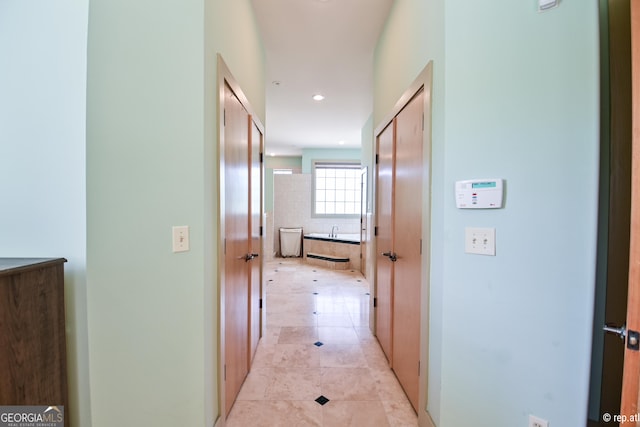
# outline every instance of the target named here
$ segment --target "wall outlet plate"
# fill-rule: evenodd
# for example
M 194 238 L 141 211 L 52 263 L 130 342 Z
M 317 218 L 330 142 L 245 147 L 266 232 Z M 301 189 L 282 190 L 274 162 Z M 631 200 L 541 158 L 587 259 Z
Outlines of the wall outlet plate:
M 532 415 L 530 415 L 529 418 L 529 422 L 528 427 L 549 427 L 549 425 L 548 421 Z
M 471 254 L 495 256 L 496 250 L 495 228 L 481 228 L 467 227 L 465 230 L 465 252 Z

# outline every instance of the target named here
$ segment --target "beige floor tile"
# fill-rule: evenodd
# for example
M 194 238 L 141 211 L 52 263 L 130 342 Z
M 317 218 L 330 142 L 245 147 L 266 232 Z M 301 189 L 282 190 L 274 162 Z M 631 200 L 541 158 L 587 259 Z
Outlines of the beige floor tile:
M 354 327 L 354 331 L 355 330 L 362 345 L 368 343 L 378 346 L 377 342 L 377 338 L 373 335 L 368 325 L 366 326 L 359 326 Z
M 383 370 L 372 370 L 372 376 L 376 384 L 376 385 L 380 399 L 384 401 L 397 401 L 404 402 L 408 400 L 394 373 L 390 368 Z
M 311 293 L 301 293 L 297 294 L 287 293 L 270 293 L 267 297 L 267 305 L 270 313 L 277 313 L 281 312 L 292 313 L 300 313 L 309 314 L 316 311 L 316 296 Z
M 317 306 L 316 311 L 320 314 L 324 314 L 326 315 L 331 314 L 335 315 L 344 314 L 348 314 L 347 306 L 344 302 L 341 297 L 333 296 L 324 296 L 320 293 L 317 297 Z
M 352 327 L 353 323 L 349 314 L 340 313 L 334 314 L 325 314 L 321 312 L 321 313 L 317 315 L 317 326 L 329 326 L 348 327 Z
M 284 286 L 281 282 L 278 282 L 278 286 L 275 286 L 271 288 L 274 292 L 282 292 L 286 291 L 292 294 L 300 293 L 309 294 L 317 291 L 317 285 L 308 278 L 303 278 L 296 282 L 285 284 Z
M 310 326 L 296 326 L 292 327 L 286 326 L 282 326 L 280 332 L 278 342 L 278 344 L 312 344 L 318 340 L 318 331 L 316 327 Z
M 237 401 L 232 410 L 226 424 L 227 427 L 286 427 L 292 426 L 301 427 L 319 427 L 323 426 L 322 419 L 322 407 L 315 402 L 289 401 Z
M 364 327 L 368 328 L 369 326 L 369 313 L 367 312 L 352 312 L 351 310 L 350 314 L 351 320 L 354 326 L 360 327 Z
M 280 332 L 280 326 L 272 326 L 267 323 L 266 328 L 265 334 L 263 336 L 260 341 L 261 344 L 276 344 L 278 340 Z M 291 325 L 286 325 L 289 326 Z
M 305 313 L 273 312 L 275 313 L 267 313 L 267 324 L 271 327 L 307 326 L 317 326 L 317 319 L 313 312 Z
M 247 376 L 239 393 L 236 401 L 249 400 L 266 400 L 266 390 L 270 383 L 273 376 L 272 369 L 268 369 L 253 369 Z
M 364 368 L 368 367 L 367 362 L 359 345 L 327 344 L 319 348 L 320 362 L 322 367 L 339 367 L 360 368 Z
M 273 356 L 276 348 L 276 344 L 267 344 L 263 341 L 260 341 L 256 350 L 251 366 L 251 371 L 258 370 L 264 368 L 273 367 Z
M 265 392 L 265 397 L 269 400 L 294 400 L 313 401 L 322 394 L 320 386 L 322 377 L 320 369 L 316 368 L 273 368 L 269 382 Z
M 372 376 L 371 371 L 367 368 L 323 368 L 322 373 L 321 384 L 322 394 L 328 398 L 333 400 L 368 401 L 372 400 L 380 401 L 375 381 Z
M 418 424 L 416 413 L 408 400 L 403 401 L 383 401 L 383 406 L 387 415 L 387 418 L 391 427 L 402 427 L 417 426 Z
M 377 342 L 378 341 L 367 341 L 365 342 L 361 342 L 361 346 L 365 355 L 365 357 L 370 368 L 376 370 L 384 370 L 389 369 L 389 363 L 384 353 Z
M 359 338 L 353 327 L 333 327 L 323 326 L 317 328 L 320 341 L 326 344 L 344 344 L 359 345 Z
M 337 427 L 390 427 L 385 411 L 379 402 L 365 401 L 339 401 L 337 402 L 331 401 L 323 406 L 323 425 Z
M 316 368 L 320 367 L 321 356 L 320 349 L 314 345 L 309 343 L 307 344 L 278 344 L 274 349 L 274 353 L 272 359 L 272 366 L 285 368 L 290 367 L 312 367 Z

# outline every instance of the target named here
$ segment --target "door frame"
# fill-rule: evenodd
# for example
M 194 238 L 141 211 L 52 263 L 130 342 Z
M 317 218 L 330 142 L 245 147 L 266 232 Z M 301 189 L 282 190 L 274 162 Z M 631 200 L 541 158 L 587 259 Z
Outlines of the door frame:
M 632 66 L 632 174 L 631 207 L 630 251 L 629 274 L 629 287 L 627 311 L 627 330 L 640 331 L 640 43 L 636 42 L 640 39 L 640 0 L 631 0 L 631 58 Z M 621 408 L 621 415 L 637 414 L 640 406 L 639 399 L 640 369 L 640 352 L 625 348 Z M 640 422 L 634 421 L 633 425 L 640 425 Z M 620 425 L 630 425 L 630 423 L 624 423 Z
M 418 422 L 420 427 L 436 427 L 427 409 L 428 396 L 429 340 L 429 318 L 430 310 L 424 308 L 429 306 L 430 285 L 431 241 L 431 196 L 432 144 L 432 97 L 433 61 L 429 61 L 413 82 L 408 87 L 396 103 L 392 110 L 379 122 L 374 131 L 374 140 L 375 140 L 420 89 L 424 88 L 424 107 L 423 158 L 422 179 L 424 184 L 422 190 L 422 236 L 423 248 L 422 252 L 421 285 L 420 344 L 419 401 Z M 373 294 L 376 295 L 377 287 L 377 279 L 374 274 Z M 373 195 L 375 199 L 377 190 L 374 179 Z M 370 310 L 373 314 L 375 310 L 372 297 Z M 375 255 L 371 261 L 377 263 Z M 374 244 L 376 254 L 379 248 Z M 377 217 L 372 223 L 377 224 Z M 374 333 L 377 326 L 374 324 Z M 374 273 L 377 268 L 374 265 Z M 377 175 L 377 171 L 373 176 Z
M 264 249 L 264 238 L 263 233 L 264 225 L 264 133 L 256 123 L 253 115 L 249 115 L 249 162 L 250 208 L 249 212 L 250 232 L 249 252 L 253 254 L 258 253 L 258 257 L 250 270 L 250 295 L 253 295 L 253 287 L 257 282 L 259 289 L 258 301 L 250 301 L 250 356 L 249 361 L 250 367 L 254 359 L 260 339 L 266 327 L 265 289 L 263 285 Z M 256 302 L 258 304 L 257 327 L 257 336 L 253 335 L 254 330 L 252 322 Z M 259 193 L 258 200 L 254 200 L 255 181 L 258 183 Z M 257 162 L 259 170 L 257 176 L 254 173 L 253 167 Z M 254 206 L 254 201 L 259 205 L 256 213 Z M 251 276 L 257 272 L 257 281 Z M 253 156 L 257 147 L 257 159 Z M 257 215 L 257 225 L 254 221 L 254 215 Z M 258 141 L 254 139 L 257 131 Z
M 216 330 L 218 347 L 216 353 L 218 362 L 217 367 L 218 411 L 216 426 L 224 427 L 226 420 L 226 413 L 225 409 L 226 395 L 224 375 L 226 362 L 225 353 L 226 349 L 225 342 L 225 241 L 226 237 L 225 230 L 225 166 L 224 162 L 225 148 L 224 122 L 225 84 L 230 87 L 253 121 L 264 138 L 264 126 L 222 57 L 219 53 L 217 59 L 217 80 L 216 84 L 217 108 L 216 122 L 218 131 L 217 140 L 217 170 L 212 179 L 219 181 L 213 188 L 219 190 L 216 198 L 218 223 L 216 228 L 217 236 L 216 242 L 217 258 L 211 261 L 217 265 L 217 289 L 213 291 L 217 293 L 217 318 L 218 326 Z M 266 290 L 261 280 L 261 299 L 265 302 Z M 264 205 L 261 205 L 260 222 L 264 215 Z M 264 323 L 261 322 L 261 335 L 264 336 Z M 263 261 L 261 256 L 259 260 L 262 266 Z M 261 192 L 265 191 L 261 187 Z
M 618 337 L 603 331 L 603 325 L 620 326 L 626 324 L 630 241 L 631 169 L 631 103 L 630 0 L 600 0 L 600 36 L 601 68 L 600 158 L 599 177 L 598 239 L 591 361 L 588 414 L 587 426 L 606 426 L 607 422 L 603 420 L 603 413 L 618 414 L 620 409 L 625 344 Z

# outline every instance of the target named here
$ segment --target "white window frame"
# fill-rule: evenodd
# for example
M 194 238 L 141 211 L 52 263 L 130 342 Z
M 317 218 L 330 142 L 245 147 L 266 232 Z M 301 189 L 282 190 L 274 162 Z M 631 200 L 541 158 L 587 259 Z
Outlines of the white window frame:
M 346 218 L 359 217 L 361 213 L 361 174 L 362 168 L 359 161 L 333 160 L 315 160 L 312 166 L 312 217 L 335 218 L 339 217 Z M 337 176 L 324 177 L 320 176 L 323 170 L 328 170 L 336 171 L 340 175 L 339 170 L 344 170 L 347 176 Z M 319 180 L 325 178 L 324 184 L 318 184 Z M 324 188 L 316 188 L 320 185 Z

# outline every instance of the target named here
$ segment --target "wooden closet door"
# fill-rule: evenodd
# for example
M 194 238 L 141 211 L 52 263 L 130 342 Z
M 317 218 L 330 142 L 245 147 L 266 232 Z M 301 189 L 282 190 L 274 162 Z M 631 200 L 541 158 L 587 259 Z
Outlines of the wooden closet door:
M 397 257 L 394 267 L 393 290 L 393 319 L 392 324 L 393 346 L 393 358 L 392 367 L 415 410 L 418 412 L 420 343 L 420 325 L 422 226 L 422 188 L 423 166 L 422 161 L 424 92 L 421 90 L 396 117 L 395 169 L 394 196 L 394 251 Z
M 376 273 L 376 336 L 390 364 L 393 356 L 392 349 L 393 340 L 392 333 L 393 298 L 393 278 L 394 264 L 388 256 L 383 254 L 393 252 L 393 216 L 394 198 L 393 194 L 394 182 L 394 150 L 395 120 L 377 137 L 376 200 L 376 216 L 377 220 L 376 247 L 377 252 Z
M 224 275 L 225 339 L 225 410 L 228 415 L 249 370 L 249 264 L 245 258 L 248 252 L 249 232 L 249 169 L 248 165 L 249 151 L 249 115 L 228 85 L 225 88 L 224 160 L 225 196 L 225 271 Z

